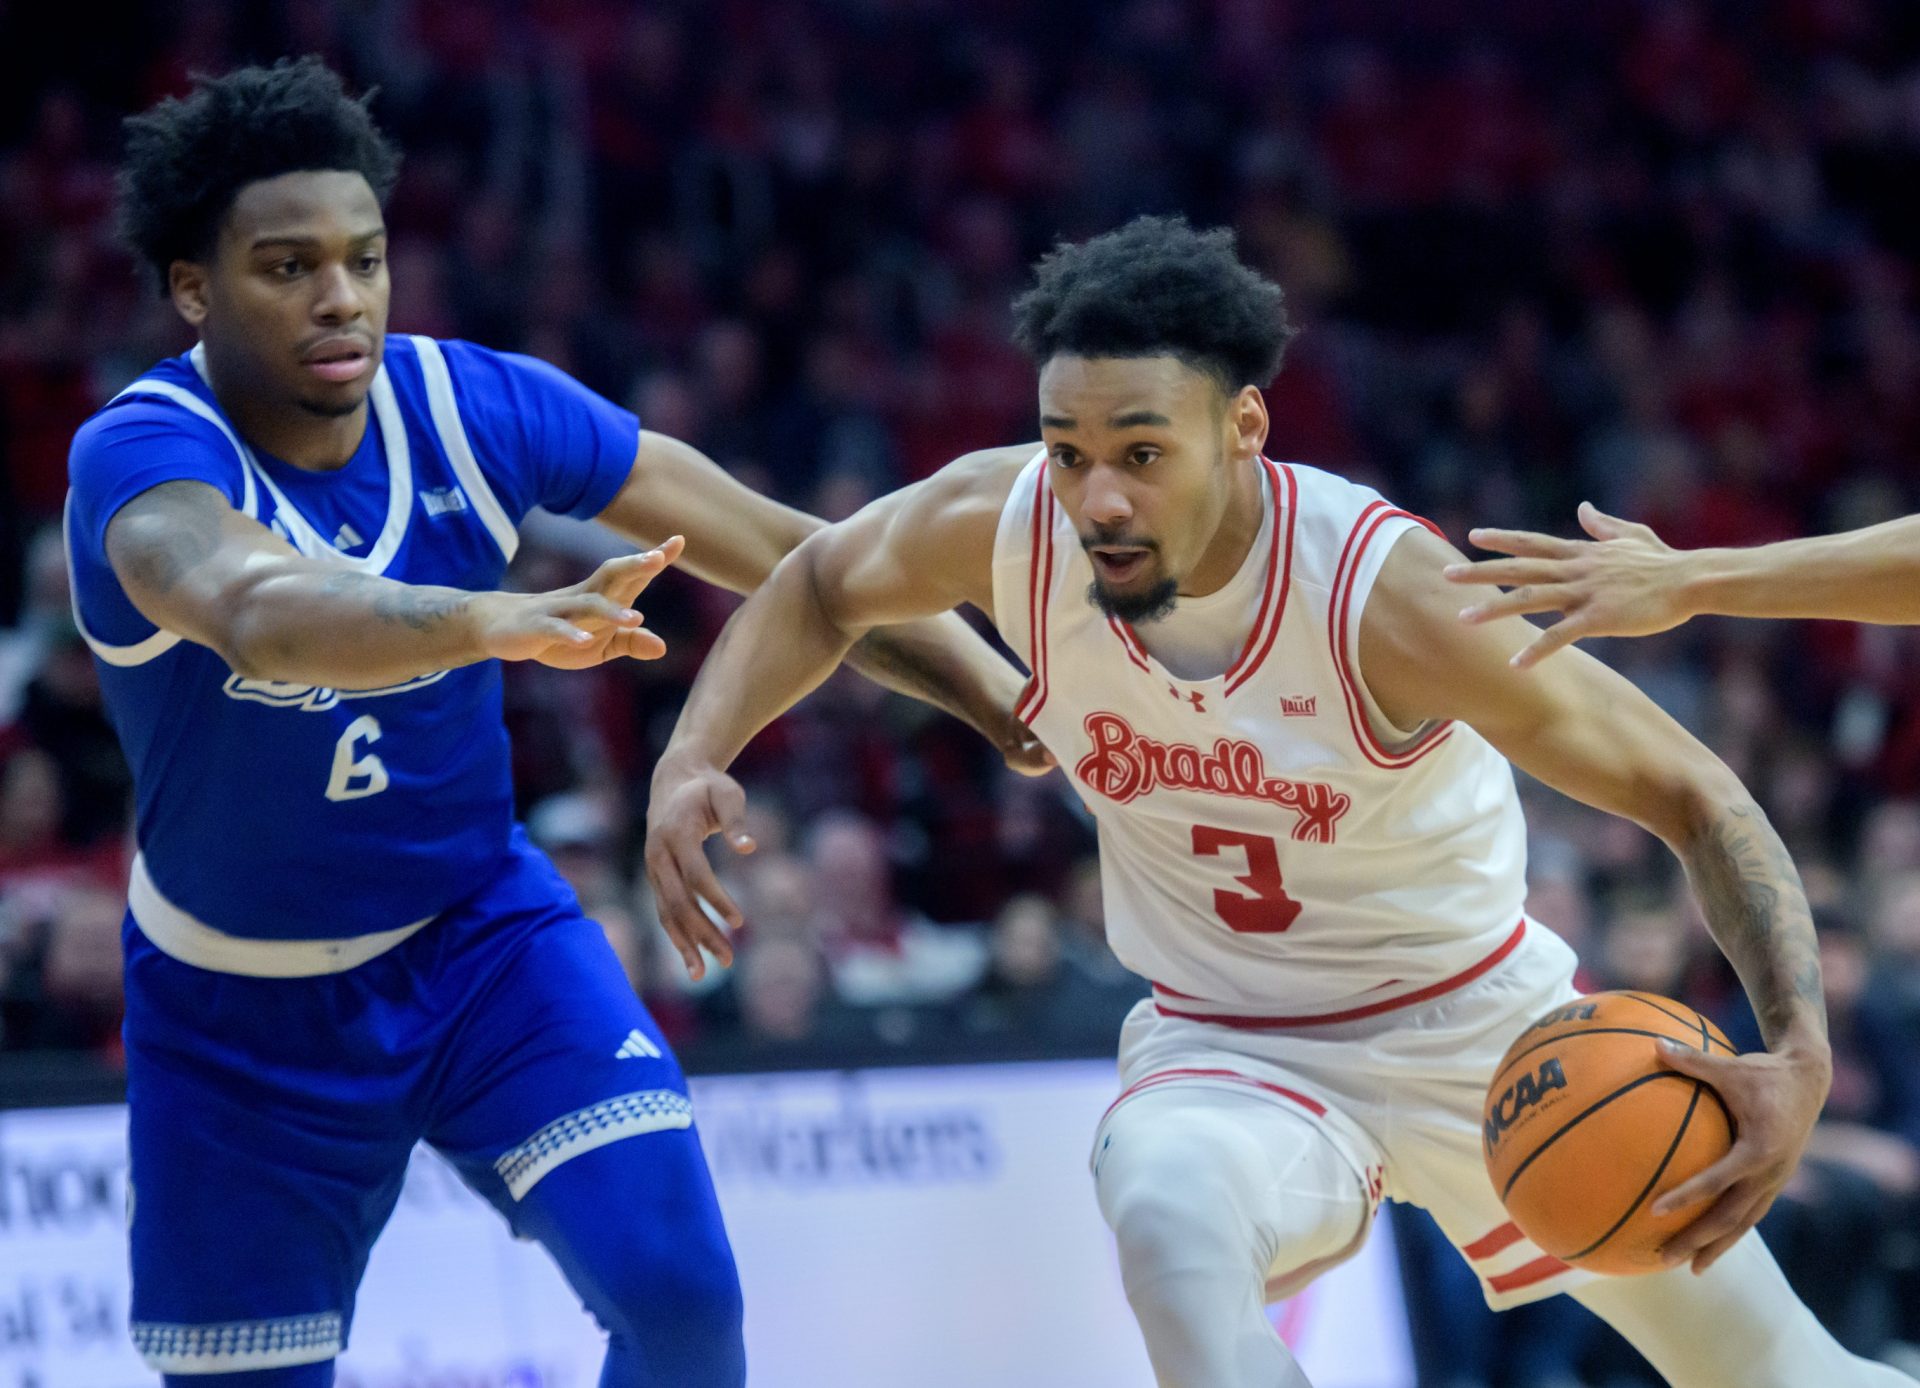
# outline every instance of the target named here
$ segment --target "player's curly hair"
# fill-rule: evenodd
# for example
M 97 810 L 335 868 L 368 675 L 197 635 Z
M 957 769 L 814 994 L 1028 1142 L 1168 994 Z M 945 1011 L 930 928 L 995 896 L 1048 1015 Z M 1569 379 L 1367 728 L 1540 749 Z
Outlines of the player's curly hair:
M 1103 358 L 1171 355 L 1214 378 L 1228 394 L 1246 385 L 1265 387 L 1278 372 L 1284 350 L 1294 331 L 1287 321 L 1281 288 L 1238 260 L 1229 228 L 1198 231 L 1180 216 L 1142 216 L 1113 231 L 1078 244 L 1060 243 L 1037 263 L 1035 286 L 1013 304 L 1015 340 L 1040 366 L 1059 353 Z
M 161 294 L 168 293 L 168 269 L 174 260 L 204 260 L 210 255 L 221 223 L 241 188 L 256 181 L 298 171 L 349 171 L 363 175 L 383 205 L 398 176 L 400 154 L 375 125 L 366 105 L 374 93 L 356 99 L 348 95 L 339 77 L 316 56 L 235 70 L 217 77 L 196 76 L 193 89 L 185 98 L 170 98 L 124 121 L 125 152 L 118 180 L 120 239 L 156 273 Z

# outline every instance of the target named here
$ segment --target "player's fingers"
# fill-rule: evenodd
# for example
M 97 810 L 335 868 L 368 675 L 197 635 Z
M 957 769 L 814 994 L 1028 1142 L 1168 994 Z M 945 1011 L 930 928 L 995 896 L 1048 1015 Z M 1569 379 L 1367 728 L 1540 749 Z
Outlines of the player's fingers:
M 657 857 L 650 845 L 647 856 L 647 875 L 653 892 L 656 911 L 663 929 L 681 957 L 691 979 L 698 981 L 704 972 L 704 961 L 698 946 L 693 943 L 685 923 L 689 917 L 698 914 L 669 858 L 663 853 Z
M 557 616 L 547 616 L 534 619 L 533 632 L 552 641 L 575 647 L 588 646 L 594 639 L 592 634 Z
M 1442 574 L 1451 581 L 1463 584 L 1510 586 L 1556 582 L 1563 578 L 1563 561 L 1535 558 L 1510 558 L 1472 563 L 1465 562 L 1448 565 Z
M 1546 657 L 1571 644 L 1586 634 L 1588 626 L 1576 612 L 1547 628 L 1527 646 L 1511 658 L 1510 663 L 1516 669 L 1530 669 Z
M 587 579 L 564 592 L 597 592 L 624 605 L 630 605 L 634 597 L 672 561 L 663 546 L 652 550 L 615 556 L 601 563 Z M 679 551 L 677 546 L 673 551 L 676 556 Z
M 1731 1055 L 1721 1056 L 1671 1038 L 1663 1038 L 1656 1044 L 1659 1057 L 1664 1064 L 1686 1076 L 1717 1086 L 1738 1082 L 1749 1074 L 1750 1059 Z
M 746 826 L 746 800 L 743 788 L 731 776 L 722 778 L 710 789 L 709 798 L 720 833 L 737 853 L 752 853 L 756 845 Z
M 682 881 L 693 896 L 706 903 L 728 928 L 738 930 L 744 922 L 741 911 L 721 885 L 702 847 L 696 846 L 676 852 L 676 861 Z M 705 929 L 695 929 L 696 938 L 712 937 L 719 943 L 715 953 L 731 952 L 726 938 L 702 910 L 699 925 Z
M 1670 1266 L 1692 1260 L 1704 1250 L 1730 1235 L 1737 1237 L 1747 1226 L 1744 1220 L 1755 1204 L 1756 1194 L 1749 1183 L 1737 1182 L 1725 1190 L 1707 1209 L 1669 1239 L 1661 1249 L 1661 1254 Z
M 1652 1206 L 1652 1213 L 1662 1217 L 1708 1201 L 1723 1198 L 1725 1193 L 1751 1174 L 1760 1156 L 1755 1147 L 1737 1139 L 1728 1152 L 1717 1161 L 1657 1199 Z
M 705 946 L 723 964 L 732 963 L 731 945 L 709 917 L 687 876 L 686 865 L 691 861 L 706 862 L 698 843 L 678 851 L 663 838 L 650 839 L 646 855 L 647 873 L 654 892 L 656 909 L 663 927 L 683 959 L 690 978 L 698 982 L 704 975 L 707 963 L 701 947 Z
M 638 660 L 654 660 L 663 657 L 668 650 L 665 641 L 656 634 L 644 628 L 621 631 L 616 638 L 619 644 L 618 655 Z
M 614 627 L 634 627 L 639 625 L 641 618 L 637 611 L 598 593 L 577 593 L 558 599 L 549 609 L 552 614 L 582 625 L 597 623 Z
M 1475 547 L 1520 557 L 1549 558 L 1567 558 L 1576 552 L 1577 542 L 1533 532 L 1493 528 L 1476 528 L 1469 531 L 1468 539 Z
M 629 556 L 634 562 L 623 567 L 614 577 L 614 584 L 606 590 L 609 595 L 630 606 L 655 578 L 678 559 L 684 549 L 684 538 L 676 535 L 656 548 L 635 556 Z
M 1459 619 L 1469 624 L 1479 625 L 1509 616 L 1566 610 L 1578 598 L 1572 588 L 1564 584 L 1527 584 L 1500 595 L 1492 597 L 1463 610 Z
M 1583 529 L 1594 538 L 1602 541 L 1625 538 L 1656 539 L 1654 532 L 1646 525 L 1616 517 L 1602 511 L 1591 503 L 1583 501 L 1578 507 L 1578 517 Z
M 1747 1235 L 1766 1215 L 1773 1201 L 1773 1196 L 1762 1196 L 1751 1204 L 1729 1231 L 1699 1249 L 1692 1262 L 1692 1271 L 1697 1275 L 1702 1273 Z

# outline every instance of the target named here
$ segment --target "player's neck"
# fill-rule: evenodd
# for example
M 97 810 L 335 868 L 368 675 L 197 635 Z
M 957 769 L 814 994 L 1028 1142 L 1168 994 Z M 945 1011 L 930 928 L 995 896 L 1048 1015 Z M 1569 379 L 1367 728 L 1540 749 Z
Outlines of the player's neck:
M 243 438 L 259 450 L 302 470 L 318 472 L 334 471 L 346 465 L 358 451 L 367 429 L 369 410 L 365 400 L 350 414 L 338 416 L 315 415 L 297 406 L 266 400 L 242 389 L 224 389 L 217 365 L 208 361 L 208 381 L 221 408 Z
M 1243 566 L 1262 525 L 1265 507 L 1257 461 L 1246 465 L 1234 465 L 1227 506 L 1213 537 L 1199 562 L 1180 586 L 1179 592 L 1182 597 L 1208 597 L 1223 588 Z

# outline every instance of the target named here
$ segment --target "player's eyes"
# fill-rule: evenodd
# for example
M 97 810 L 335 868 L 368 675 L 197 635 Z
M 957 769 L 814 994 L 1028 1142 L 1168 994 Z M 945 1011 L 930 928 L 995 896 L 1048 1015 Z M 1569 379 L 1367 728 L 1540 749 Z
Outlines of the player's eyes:
M 1137 466 L 1145 466 L 1156 460 L 1160 455 L 1159 450 L 1150 448 L 1140 448 L 1132 451 L 1129 455 L 1129 462 Z
M 358 268 L 362 274 L 372 274 L 380 265 L 383 259 L 379 255 L 369 254 L 359 258 Z
M 276 278 L 290 279 L 296 276 L 302 269 L 301 263 L 296 259 L 291 258 L 275 262 L 268 267 L 268 273 Z
M 1053 458 L 1056 465 L 1062 468 L 1070 468 L 1076 465 L 1078 461 L 1078 456 L 1072 449 L 1060 448 L 1054 451 Z

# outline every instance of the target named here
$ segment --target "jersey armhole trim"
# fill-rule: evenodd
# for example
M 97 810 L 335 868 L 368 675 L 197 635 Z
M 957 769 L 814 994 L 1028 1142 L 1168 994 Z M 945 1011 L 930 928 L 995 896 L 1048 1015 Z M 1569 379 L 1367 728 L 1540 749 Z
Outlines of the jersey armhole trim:
M 1354 586 L 1362 557 L 1386 521 L 1397 518 L 1410 520 L 1440 536 L 1438 528 L 1423 518 L 1377 499 L 1362 511 L 1347 539 L 1337 565 L 1333 587 L 1334 599 L 1328 627 L 1332 657 L 1340 680 L 1351 727 L 1360 750 L 1372 764 L 1383 769 L 1405 769 L 1420 760 L 1448 739 L 1455 725 L 1451 720 L 1437 723 L 1405 746 L 1390 749 L 1377 737 L 1368 716 L 1359 673 L 1348 640 Z
M 183 639 L 177 634 L 156 626 L 152 634 L 141 641 L 127 645 L 114 645 L 101 640 L 90 631 L 81 612 L 80 589 L 74 564 L 71 540 L 71 519 L 72 497 L 70 492 L 63 509 L 62 528 L 63 556 L 66 562 L 71 613 L 78 633 L 91 652 L 105 663 L 118 668 L 136 667 L 150 662 L 173 648 Z
M 429 336 L 411 335 L 408 340 L 414 345 L 421 368 L 430 415 L 457 478 L 471 499 L 477 515 L 508 563 L 515 557 L 519 541 L 518 532 L 486 480 L 474 454 L 457 406 L 451 373 L 439 344 Z
M 1029 681 L 1014 709 L 1016 719 L 1030 727 L 1045 705 L 1048 695 L 1048 672 L 1047 629 L 1053 582 L 1055 530 L 1057 507 L 1043 464 L 1036 479 L 1032 521 L 1033 532 L 1029 560 Z
M 1290 591 L 1297 506 L 1297 482 L 1291 469 L 1261 458 L 1268 472 L 1274 508 L 1284 514 L 1284 540 L 1280 520 L 1276 516 L 1267 568 L 1267 580 L 1260 613 L 1239 656 L 1226 675 L 1224 694 L 1231 695 L 1255 674 L 1271 650 L 1283 620 Z M 1269 605 L 1272 609 L 1270 624 L 1266 623 Z
M 70 490 L 62 510 L 62 544 L 68 574 L 70 606 L 77 632 L 92 653 L 106 664 L 119 668 L 133 668 L 148 663 L 175 647 L 184 638 L 155 624 L 155 632 L 141 641 L 119 646 L 97 638 L 84 620 L 71 538 L 72 494 Z M 169 382 L 140 378 L 114 395 L 114 401 L 131 396 L 146 396 L 169 401 L 215 427 L 235 452 L 241 483 L 241 512 L 257 520 L 258 498 L 254 477 L 243 445 L 218 412 L 189 390 Z

